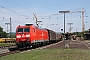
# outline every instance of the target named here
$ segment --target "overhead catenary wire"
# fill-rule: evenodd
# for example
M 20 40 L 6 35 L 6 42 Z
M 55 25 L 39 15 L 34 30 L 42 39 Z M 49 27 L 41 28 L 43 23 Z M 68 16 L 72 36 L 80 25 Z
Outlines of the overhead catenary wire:
M 27 17 L 27 16 L 14 11 L 3 6 L 0 6 L 0 7 L 12 12 L 22 16 Z
M 3 6 L 0 6 L 1 8 L 3 8 L 16 14 L 18 14 L 18 21 L 20 16 L 23 16 L 25 17 L 28 18 L 28 16 L 19 13 L 8 8 L 4 7 L 4 5 Z M 16 1 L 10 0 L 13 3 L 27 10 L 29 10 L 26 8 L 24 6 L 20 5 L 19 3 L 15 2 Z M 3 12 L 4 13 L 12 14 L 13 13 Z M 51 19 L 51 16 L 49 16 L 49 20 Z M 42 19 L 44 19 L 43 17 Z M 3 3 L 3 4 L 5 4 Z M 4 2 L 4 1 L 3 1 Z M 5 18 L 5 17 L 4 18 Z
M 3 11 L 3 17 L 5 13 L 9 14 L 16 15 L 16 14 L 11 13 L 0 10 L 2 13 Z
M 29 10 L 18 3 L 14 2 L 16 1 L 11 0 L 10 1 L 19 6 L 27 10 Z
M 27 17 L 28 15 L 28 11 L 29 9 L 23 6 L 16 2 L 12 0 L 10 0 L 11 2 L 27 10 Z
M 28 14 L 25 15 L 24 14 L 19 13 L 7 7 L 6 7 L 3 5 L 3 6 L 0 6 L 1 8 L 6 9 L 2 11 L 3 12 L 3 17 L 1 17 L 3 20 L 5 20 L 4 23 L 6 20 L 9 20 L 10 17 L 8 19 L 5 17 L 5 14 L 7 13 L 7 14 L 13 14 L 14 15 L 13 13 L 14 13 L 18 15 L 18 19 L 17 19 L 18 21 L 15 20 L 15 21 L 12 19 L 12 21 L 14 21 L 14 22 L 22 23 L 19 21 L 20 18 L 19 18 L 20 16 L 24 16 L 26 19 L 28 19 Z M 22 6 L 23 6 L 13 1 L 13 0 L 9 0 L 17 5 L 27 10 L 28 13 L 28 9 Z M 49 19 L 51 19 L 51 17 L 49 16 Z M 10 11 L 10 12 L 6 12 L 6 11 Z M 44 19 L 43 17 L 42 19 Z M 7 10 L 5 11 L 5 10 Z M 4 2 L 4 1 L 3 1 Z M 3 3 L 4 4 L 4 3 Z M 1 11 L 1 10 L 0 10 Z M 11 17 L 12 18 L 12 17 Z M 30 18 L 31 19 L 31 18 Z
M 2 19 L 4 21 L 10 20 L 9 19 L 3 16 L 2 18 L 0 15 L 0 19 Z M 16 15 L 8 12 L 5 12 L 1 10 L 0 9 L 1 12 L 9 14 Z M 12 19 L 12 21 L 20 23 L 21 23 L 23 22 L 19 22 Z M 18 16 L 18 21 L 19 19 L 19 14 Z
M 27 19 L 29 19 L 28 14 L 26 15 L 19 13 L 8 8 L 4 7 L 4 0 L 3 2 L 3 6 L 0 6 L 0 7 L 12 12 L 19 15 L 19 16 L 23 16 Z M 10 0 L 11 2 L 27 10 L 27 14 L 28 13 L 28 9 L 24 7 L 18 3 L 14 2 L 16 1 Z M 4 19 L 4 13 L 12 14 L 13 13 L 9 13 L 4 11 L 3 14 L 3 21 Z
M 8 14 L 16 15 L 17 14 L 9 13 L 9 12 L 4 12 L 4 11 L 0 10 L 0 12 L 4 13 L 4 14 L 7 13 Z M 4 15 L 1 17 L 0 18 L 4 20 L 8 20 L 8 18 L 5 17 Z M 15 21 L 16 22 L 20 23 L 20 22 L 18 22 L 19 20 L 20 15 L 18 15 L 18 19 L 17 19 L 18 21 Z M 33 19 L 33 18 L 30 18 L 30 19 Z M 27 18 L 26 19 L 27 19 Z M 14 20 L 13 21 L 14 21 Z
M 23 8 L 27 10 L 28 10 L 28 9 L 19 4 L 12 0 L 10 0 L 10 1 Z M 49 21 L 51 19 L 50 15 L 49 17 Z M 44 19 L 43 17 L 42 19 Z M 27 19 L 28 19 L 28 18 L 27 17 Z
M 13 13 L 18 14 L 19 18 L 20 16 L 24 16 L 26 19 L 29 19 L 29 17 L 27 16 L 28 14 L 27 15 L 21 14 L 17 12 L 12 10 L 11 9 L 4 7 L 4 5 L 3 6 L 0 6 L 2 8 L 7 10 L 13 12 Z M 27 11 L 28 9 L 22 6 L 23 6 L 11 0 L 10 1 L 27 10 Z M 12 13 L 8 13 L 8 12 L 3 11 L 3 21 L 5 17 L 4 17 L 4 13 L 7 13 L 7 14 L 12 14 Z M 3 3 L 3 4 L 5 4 Z M 27 12 L 28 13 L 28 11 Z M 4 2 L 4 1 L 3 1 Z M 30 19 L 31 19 L 31 18 Z
M 12 19 L 13 22 L 20 23 L 20 24 L 24 22 L 19 22 Z M 8 21 L 9 19 L 8 18 L 4 18 L 4 21 Z M 4 17 L 0 17 L 2 20 L 3 18 Z
M 19 16 L 23 16 L 27 18 L 27 16 L 25 15 L 23 15 L 19 13 L 14 11 L 2 6 L 0 6 L 0 7 L 12 12 L 19 15 Z M 12 14 L 12 13 L 2 11 L 1 9 L 0 11 L 4 13 L 3 14 L 7 13 L 8 14 Z M 3 16 L 5 15 L 2 16 L 4 17 L 0 17 L 1 18 L 4 20 L 9 20 Z M 14 15 L 15 14 L 13 14 L 13 15 Z M 19 21 L 19 23 L 20 23 L 20 22 Z

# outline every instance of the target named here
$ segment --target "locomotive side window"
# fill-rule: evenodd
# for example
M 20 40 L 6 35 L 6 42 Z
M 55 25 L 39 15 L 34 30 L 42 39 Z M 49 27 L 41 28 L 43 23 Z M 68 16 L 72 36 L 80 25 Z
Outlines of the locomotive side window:
M 24 32 L 30 32 L 30 28 L 24 28 Z
M 23 32 L 23 28 L 18 28 L 18 32 Z

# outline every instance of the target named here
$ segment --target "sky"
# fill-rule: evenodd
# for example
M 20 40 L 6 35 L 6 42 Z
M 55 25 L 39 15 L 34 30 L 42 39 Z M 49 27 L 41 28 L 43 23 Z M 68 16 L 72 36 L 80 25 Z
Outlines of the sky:
M 0 25 L 3 29 L 3 30 L 7 32 L 7 25 L 4 23 L 8 23 L 10 22 L 10 18 L 11 18 L 12 24 L 12 32 L 15 32 L 16 31 L 16 27 L 19 25 L 25 25 L 27 23 L 31 23 L 35 25 L 36 20 L 35 19 L 34 15 L 32 14 L 34 13 L 38 19 L 38 21 L 43 21 L 39 23 L 39 26 L 44 28 L 48 28 L 54 31 L 59 32 L 64 32 L 60 30 L 63 29 L 64 29 L 64 14 L 59 13 L 59 11 L 71 11 L 69 12 L 71 13 L 66 13 L 65 16 L 65 32 L 69 32 L 70 26 L 68 23 L 72 23 L 71 27 L 72 27 L 71 33 L 72 32 L 81 32 L 82 30 L 82 13 L 78 12 L 79 11 L 85 11 L 84 14 L 84 24 L 85 30 L 88 30 L 90 27 L 90 8 L 89 3 L 90 5 L 90 0 L 0 0 Z M 9 24 L 8 26 L 8 30 L 10 30 Z M 74 12 L 75 13 L 72 13 L 70 12 Z

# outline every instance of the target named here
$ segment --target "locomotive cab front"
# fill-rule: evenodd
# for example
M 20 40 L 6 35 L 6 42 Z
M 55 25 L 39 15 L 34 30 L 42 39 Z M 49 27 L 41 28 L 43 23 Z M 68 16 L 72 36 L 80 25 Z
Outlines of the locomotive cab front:
M 17 26 L 16 33 L 16 45 L 19 47 L 23 47 L 30 46 L 30 27 L 28 26 L 19 26 L 18 28 Z

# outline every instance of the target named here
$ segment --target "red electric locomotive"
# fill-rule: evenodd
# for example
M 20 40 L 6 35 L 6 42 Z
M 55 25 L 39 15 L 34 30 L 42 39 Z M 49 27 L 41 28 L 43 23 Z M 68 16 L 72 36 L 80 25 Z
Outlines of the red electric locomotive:
M 49 43 L 49 40 L 48 33 L 47 29 L 43 29 L 33 25 L 34 24 L 26 24 L 25 26 L 21 26 L 19 25 L 16 30 L 16 45 L 19 47 L 30 47 L 35 45 L 42 44 Z

